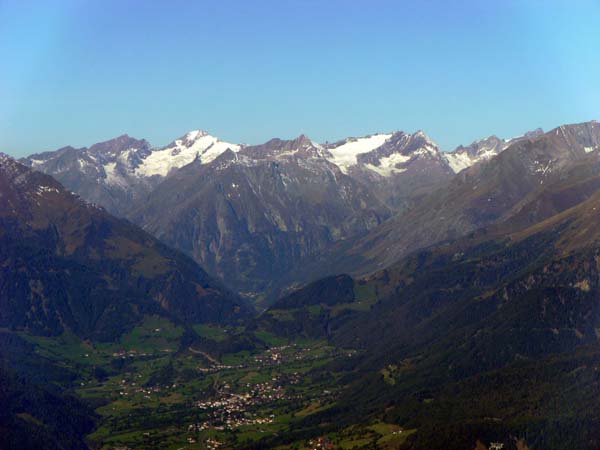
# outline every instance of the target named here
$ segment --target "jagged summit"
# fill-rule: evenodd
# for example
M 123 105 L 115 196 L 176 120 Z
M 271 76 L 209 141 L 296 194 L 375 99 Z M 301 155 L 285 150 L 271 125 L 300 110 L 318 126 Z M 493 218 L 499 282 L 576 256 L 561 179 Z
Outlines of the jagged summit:
M 397 131 L 385 134 L 375 134 L 359 138 L 350 138 L 331 144 L 324 145 L 330 155 L 330 161 L 339 166 L 344 173 L 360 170 L 369 170 L 381 176 L 386 177 L 403 172 L 407 170 L 406 164 L 413 158 L 417 158 L 424 155 L 436 156 L 439 152 L 438 146 L 422 131 L 420 130 L 413 134 Z
M 184 138 L 189 140 L 193 140 L 199 137 L 206 136 L 210 134 L 208 131 L 197 129 L 198 130 L 193 130 L 188 132 L 184 137 Z
M 498 154 L 505 149 L 509 142 L 494 135 L 478 140 L 467 146 L 459 146 L 454 151 L 444 154 L 451 168 L 456 173 L 478 162 L 489 159 Z
M 324 152 L 322 147 L 311 140 L 308 136 L 302 134 L 295 138 L 287 140 L 278 138 L 272 139 L 263 144 L 242 147 L 240 153 L 253 159 L 258 160 L 290 158 L 302 158 L 308 160 L 317 158 L 324 159 Z
M 330 159 L 334 164 L 338 165 L 343 172 L 347 173 L 350 168 L 358 164 L 357 155 L 364 154 L 370 152 L 384 144 L 386 140 L 390 138 L 393 134 L 375 134 L 364 137 L 356 138 L 348 138 L 332 144 L 325 144 L 324 146 L 331 155 Z
M 467 146 L 461 145 L 451 152 L 445 153 L 445 157 L 453 171 L 457 173 L 479 162 L 489 160 L 503 151 L 513 144 L 520 141 L 538 137 L 544 133 L 541 127 L 521 135 L 510 139 L 503 139 L 493 135 L 475 141 Z
M 178 169 L 198 159 L 205 164 L 211 162 L 227 149 L 234 151 L 239 151 L 240 145 L 222 141 L 205 131 L 199 130 L 193 130 L 165 147 L 153 150 L 136 171 L 136 175 L 143 177 L 147 177 L 158 176 L 165 177 L 173 170 Z

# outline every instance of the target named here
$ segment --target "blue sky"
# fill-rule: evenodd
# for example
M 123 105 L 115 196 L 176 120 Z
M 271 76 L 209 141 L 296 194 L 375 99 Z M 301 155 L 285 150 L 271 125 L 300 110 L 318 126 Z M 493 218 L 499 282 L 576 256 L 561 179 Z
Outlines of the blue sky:
M 381 131 L 423 129 L 446 150 L 491 134 L 509 138 L 539 126 L 549 128 L 564 123 L 600 119 L 600 1 L 462 1 L 308 0 L 130 1 L 0 0 L 0 150 L 18 156 L 68 145 L 84 146 L 125 133 L 162 145 L 192 129 L 205 129 L 225 140 L 257 144 L 273 137 L 291 138 L 303 133 L 320 142 Z

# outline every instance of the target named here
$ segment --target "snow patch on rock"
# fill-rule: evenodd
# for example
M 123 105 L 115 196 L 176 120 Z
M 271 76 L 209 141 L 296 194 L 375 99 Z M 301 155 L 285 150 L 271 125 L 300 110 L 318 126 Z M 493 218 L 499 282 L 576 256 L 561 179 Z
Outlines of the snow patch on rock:
M 135 171 L 136 176 L 150 177 L 156 175 L 166 177 L 171 170 L 180 168 L 192 162 L 198 158 L 202 164 L 206 164 L 212 161 L 228 149 L 238 152 L 242 146 L 222 141 L 215 137 L 203 131 L 197 130 L 188 133 L 182 138 L 175 141 L 167 147 L 155 150 L 142 161 Z
M 383 145 L 393 134 L 376 134 L 374 135 L 356 139 L 352 138 L 342 142 L 340 145 L 333 147 L 329 147 L 328 150 L 331 155 L 330 161 L 338 166 L 343 173 L 347 173 L 349 168 L 358 163 L 357 158 L 359 154 L 367 153 Z

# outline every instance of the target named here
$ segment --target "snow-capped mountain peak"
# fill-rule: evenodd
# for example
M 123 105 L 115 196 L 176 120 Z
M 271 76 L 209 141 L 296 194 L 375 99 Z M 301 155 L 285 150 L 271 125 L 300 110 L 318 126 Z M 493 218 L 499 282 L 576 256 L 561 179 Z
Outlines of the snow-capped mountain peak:
M 325 147 L 330 154 L 330 161 L 338 166 L 343 173 L 348 173 L 349 168 L 358 164 L 358 155 L 369 153 L 384 144 L 393 134 L 374 134 L 365 137 L 357 138 L 350 138 L 331 144 L 326 144 Z
M 388 177 L 406 171 L 404 165 L 418 158 L 440 158 L 439 147 L 422 131 L 420 130 L 412 134 L 399 131 L 386 134 L 375 134 L 359 138 L 349 138 L 332 144 L 328 144 L 324 146 L 330 155 L 328 159 L 333 163 L 339 166 L 344 173 L 365 169 L 384 177 Z
M 478 140 L 467 146 L 459 146 L 454 151 L 445 154 L 446 159 L 452 170 L 456 173 L 478 162 L 492 158 L 506 148 L 508 141 L 499 138 L 495 136 L 490 136 L 486 138 Z
M 459 146 L 454 151 L 445 153 L 444 156 L 452 169 L 456 174 L 464 169 L 482 161 L 489 160 L 503 151 L 511 145 L 521 140 L 534 138 L 544 133 L 541 127 L 520 136 L 515 137 L 511 139 L 501 139 L 494 135 L 478 140 L 467 146 Z
M 240 145 L 222 141 L 205 131 L 199 130 L 190 131 L 190 132 L 163 148 L 153 150 L 144 160 L 135 171 L 136 175 L 145 177 L 158 176 L 167 176 L 171 170 L 180 168 L 198 159 L 204 164 L 211 162 L 228 149 L 236 152 L 240 150 Z
M 385 177 L 406 172 L 411 167 L 419 166 L 418 171 L 423 170 L 423 164 L 428 165 L 432 163 L 437 165 L 446 163 L 441 159 L 438 146 L 421 130 L 413 134 L 401 132 L 395 132 L 383 145 L 369 153 L 359 156 L 359 162 L 363 164 L 367 168 Z
M 492 158 L 513 142 L 533 137 L 539 130 L 508 141 L 493 136 L 477 141 L 466 147 L 462 146 L 450 153 L 441 153 L 436 143 L 422 130 L 411 133 L 399 131 L 349 138 L 333 143 L 317 144 L 304 134 L 290 140 L 274 139 L 260 145 L 243 145 L 225 142 L 200 128 L 188 132 L 164 147 L 152 147 L 147 141 L 135 139 L 125 134 L 111 140 L 92 145 L 88 148 L 65 147 L 56 151 L 33 155 L 23 160 L 26 165 L 54 176 L 89 200 L 104 205 L 112 212 L 123 214 L 136 200 L 145 196 L 167 177 L 185 166 L 189 166 L 192 174 L 203 166 L 211 164 L 218 170 L 232 166 L 253 166 L 265 163 L 284 164 L 318 173 L 331 173 L 336 179 L 340 172 L 367 185 L 390 206 L 405 207 L 405 201 L 415 189 L 427 188 L 450 178 L 457 172 L 480 161 Z
M 328 160 L 339 167 L 344 173 L 368 185 L 388 204 L 394 207 L 403 208 L 414 189 L 431 186 L 439 182 L 450 178 L 453 174 L 437 145 L 422 131 L 411 133 L 396 131 L 391 133 L 381 133 L 358 138 L 350 138 L 331 144 L 324 144 Z
M 193 141 L 199 137 L 206 136 L 210 134 L 206 131 L 202 130 L 193 130 L 186 133 L 186 134 L 183 138 L 183 139 L 191 141 Z
M 435 145 L 434 141 L 422 130 L 419 130 L 413 134 L 412 135 L 413 138 L 420 138 L 434 145 Z

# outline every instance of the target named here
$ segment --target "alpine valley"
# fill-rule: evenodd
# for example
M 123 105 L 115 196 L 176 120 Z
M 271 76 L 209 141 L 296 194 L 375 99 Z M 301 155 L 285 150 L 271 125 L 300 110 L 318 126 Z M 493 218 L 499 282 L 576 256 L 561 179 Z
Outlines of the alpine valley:
M 225 142 L 203 131 L 190 132 L 163 148 L 154 148 L 145 140 L 134 139 L 126 135 L 82 149 L 68 148 L 33 155 L 20 161 L 25 165 L 48 174 L 87 201 L 103 207 L 110 213 L 129 219 L 167 244 L 189 255 L 210 274 L 241 294 L 258 302 L 276 299 L 282 279 L 293 278 L 298 270 L 334 244 L 365 235 L 396 214 L 419 204 L 429 194 L 452 180 L 456 172 L 497 155 L 509 145 L 543 133 L 540 129 L 513 140 L 503 140 L 493 136 L 446 154 L 422 131 L 412 134 L 397 132 L 346 139 L 335 143 L 317 144 L 304 135 L 292 140 L 273 139 L 261 145 L 252 146 Z
M 0 155 L 0 449 L 260 449 L 547 450 L 600 449 L 600 122 L 590 121 L 505 139 L 491 136 L 446 152 L 422 131 L 380 133 L 320 144 L 303 135 L 287 140 L 275 138 L 259 145 L 226 142 L 204 131 L 192 131 L 162 147 L 125 135 L 84 148 L 67 147 L 18 159 Z

